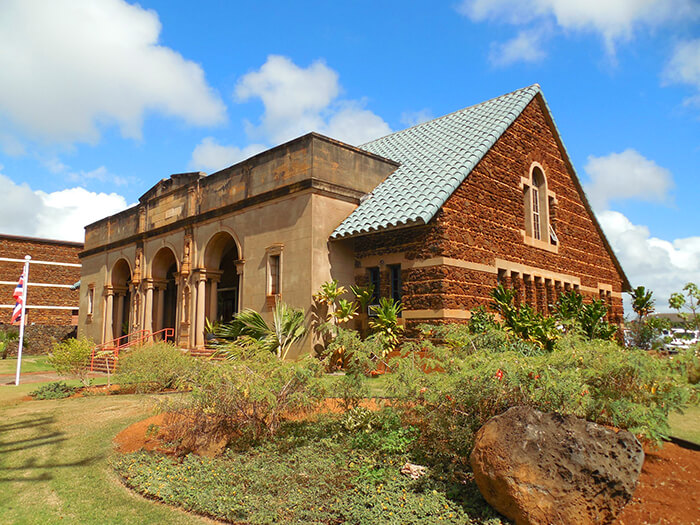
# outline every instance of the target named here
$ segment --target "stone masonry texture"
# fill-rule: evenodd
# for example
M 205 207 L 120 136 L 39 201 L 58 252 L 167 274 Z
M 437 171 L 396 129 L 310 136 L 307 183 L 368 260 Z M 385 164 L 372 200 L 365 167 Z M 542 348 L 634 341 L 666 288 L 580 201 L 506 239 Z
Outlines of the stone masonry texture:
M 65 288 L 34 286 L 30 283 L 43 283 L 71 285 L 80 280 L 80 268 L 50 265 L 32 264 L 30 268 L 28 295 L 27 301 L 29 305 L 71 306 L 78 310 L 78 292 Z M 73 333 L 77 318 L 71 309 L 42 309 L 28 308 L 27 313 L 27 326 L 26 330 L 27 352 L 42 353 L 49 349 L 51 344 Z M 6 235 L 0 235 L 0 258 L 24 259 L 25 255 L 30 255 L 33 260 L 79 264 L 78 254 L 84 246 L 80 243 Z M 0 305 L 14 305 L 13 293 L 23 268 L 23 263 L 0 261 L 0 280 L 13 283 L 0 286 Z M 12 309 L 3 307 L 0 311 L 0 329 L 9 323 Z
M 580 278 L 581 287 L 597 288 L 600 283 L 609 284 L 618 295 L 612 297 L 611 321 L 622 321 L 622 301 L 620 297 L 624 281 L 614 263 L 573 179 L 541 102 L 536 97 L 489 151 L 428 224 L 358 237 L 355 241 L 356 256 L 360 261 L 364 257 L 400 253 L 408 260 L 422 260 L 435 257 L 446 257 L 495 267 L 497 259 Z M 497 275 L 451 266 L 438 266 L 425 268 L 411 268 L 403 271 L 403 300 L 407 310 L 438 309 L 469 309 L 489 303 L 489 292 L 497 283 Z M 559 237 L 558 254 L 524 243 L 525 207 L 521 178 L 527 178 L 533 161 L 543 166 L 548 189 L 556 194 L 557 204 L 550 214 L 550 222 Z M 512 283 L 519 287 L 523 301 L 532 295 L 537 283 Z M 598 298 L 598 293 L 584 293 L 585 298 Z

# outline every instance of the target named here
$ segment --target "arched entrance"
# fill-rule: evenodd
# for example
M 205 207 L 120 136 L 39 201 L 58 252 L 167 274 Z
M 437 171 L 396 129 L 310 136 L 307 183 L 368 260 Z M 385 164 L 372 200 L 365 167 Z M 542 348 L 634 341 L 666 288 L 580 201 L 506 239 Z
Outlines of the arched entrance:
M 157 252 L 153 260 L 152 267 L 152 276 L 154 292 L 154 298 L 152 308 L 152 329 L 154 333 L 165 328 L 175 328 L 176 324 L 177 306 L 177 288 L 176 277 L 178 272 L 177 261 L 173 252 L 170 248 L 164 247 Z
M 228 232 L 219 232 L 211 238 L 205 250 L 204 261 L 208 284 L 207 286 L 206 317 L 209 321 L 230 322 L 239 310 L 239 302 L 240 280 L 237 265 L 240 257 L 236 242 Z
M 111 277 L 111 284 L 114 296 L 113 300 L 112 319 L 112 338 L 118 338 L 129 333 L 130 329 L 131 280 L 132 278 L 130 266 L 124 258 L 118 260 L 112 268 Z

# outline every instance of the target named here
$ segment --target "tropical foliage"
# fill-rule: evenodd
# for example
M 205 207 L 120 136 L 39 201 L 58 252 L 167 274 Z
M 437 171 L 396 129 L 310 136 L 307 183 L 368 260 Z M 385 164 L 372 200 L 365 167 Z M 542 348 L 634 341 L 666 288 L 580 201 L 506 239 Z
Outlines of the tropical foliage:
M 669 301 L 669 305 L 672 309 L 677 310 L 686 323 L 689 328 L 693 329 L 700 330 L 700 289 L 695 283 L 689 282 L 683 288 L 683 292 L 676 292 L 671 295 Z M 690 312 L 683 312 L 684 308 Z

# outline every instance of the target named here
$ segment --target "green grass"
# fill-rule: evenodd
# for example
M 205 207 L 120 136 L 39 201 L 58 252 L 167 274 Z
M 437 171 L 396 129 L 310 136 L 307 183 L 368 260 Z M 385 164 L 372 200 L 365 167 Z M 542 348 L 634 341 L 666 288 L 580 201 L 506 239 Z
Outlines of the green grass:
M 39 372 L 48 371 L 53 371 L 53 368 L 47 363 L 48 356 L 44 355 L 27 355 L 22 357 L 21 369 L 21 373 Z M 16 374 L 17 360 L 14 356 L 13 358 L 0 359 L 0 375 L 5 374 Z
M 686 440 L 700 445 L 700 406 L 694 406 L 684 410 L 683 414 L 670 414 L 669 421 L 671 428 L 671 435 L 678 438 Z
M 112 440 L 117 433 L 131 423 L 148 416 L 154 397 L 129 395 L 115 396 L 97 396 L 49 401 L 22 401 L 23 397 L 40 384 L 28 384 L 18 386 L 0 386 L 0 498 L 0 514 L 2 523 L 25 524 L 72 523 L 84 524 L 203 523 L 207 521 L 138 497 L 122 486 L 108 463 L 114 454 Z

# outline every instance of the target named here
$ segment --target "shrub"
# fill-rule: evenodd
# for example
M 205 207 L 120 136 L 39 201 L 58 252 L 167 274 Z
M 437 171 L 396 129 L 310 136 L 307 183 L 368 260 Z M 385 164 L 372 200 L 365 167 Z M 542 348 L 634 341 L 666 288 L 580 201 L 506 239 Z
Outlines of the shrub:
M 80 380 L 84 386 L 89 386 L 89 361 L 95 344 L 90 340 L 86 338 L 75 339 L 71 338 L 59 343 L 56 343 L 48 357 L 48 362 L 56 371 L 59 375 L 67 375 Z
M 243 437 L 241 443 L 255 442 L 274 435 L 282 421 L 291 414 L 302 414 L 316 408 L 325 395 L 320 380 L 322 367 L 318 360 L 310 357 L 294 362 L 285 361 L 268 352 L 255 347 L 238 349 L 234 347 L 229 350 L 229 355 L 238 357 L 221 363 L 204 362 L 192 384 L 192 394 L 185 399 L 164 404 L 162 409 L 175 414 L 171 419 L 169 431 L 172 439 L 179 442 L 182 450 L 187 450 L 204 436 L 212 440 L 229 440 L 236 436 Z
M 69 386 L 64 382 L 54 382 L 41 386 L 29 394 L 37 400 L 60 399 L 68 397 L 74 393 L 78 388 Z
M 115 382 L 119 384 L 124 388 L 140 393 L 186 388 L 193 378 L 199 363 L 193 358 L 171 344 L 160 342 L 136 347 L 125 352 L 119 358 Z
M 497 333 L 470 335 L 467 328 L 450 328 L 451 346 L 423 344 L 430 356 L 424 359 L 409 351 L 404 359 L 396 358 L 391 363 L 394 373 L 388 375 L 389 387 L 405 417 L 422 427 L 421 449 L 430 450 L 447 462 L 465 462 L 471 450 L 475 432 L 489 419 L 515 405 L 527 405 L 544 411 L 575 415 L 599 423 L 626 429 L 649 440 L 657 442 L 669 434 L 668 414 L 690 402 L 695 394 L 672 363 L 637 349 L 625 349 L 610 341 L 585 341 L 581 337 L 569 336 L 562 338 L 551 352 L 542 351 L 529 353 L 509 344 Z M 445 372 L 426 374 L 421 370 L 438 368 Z

